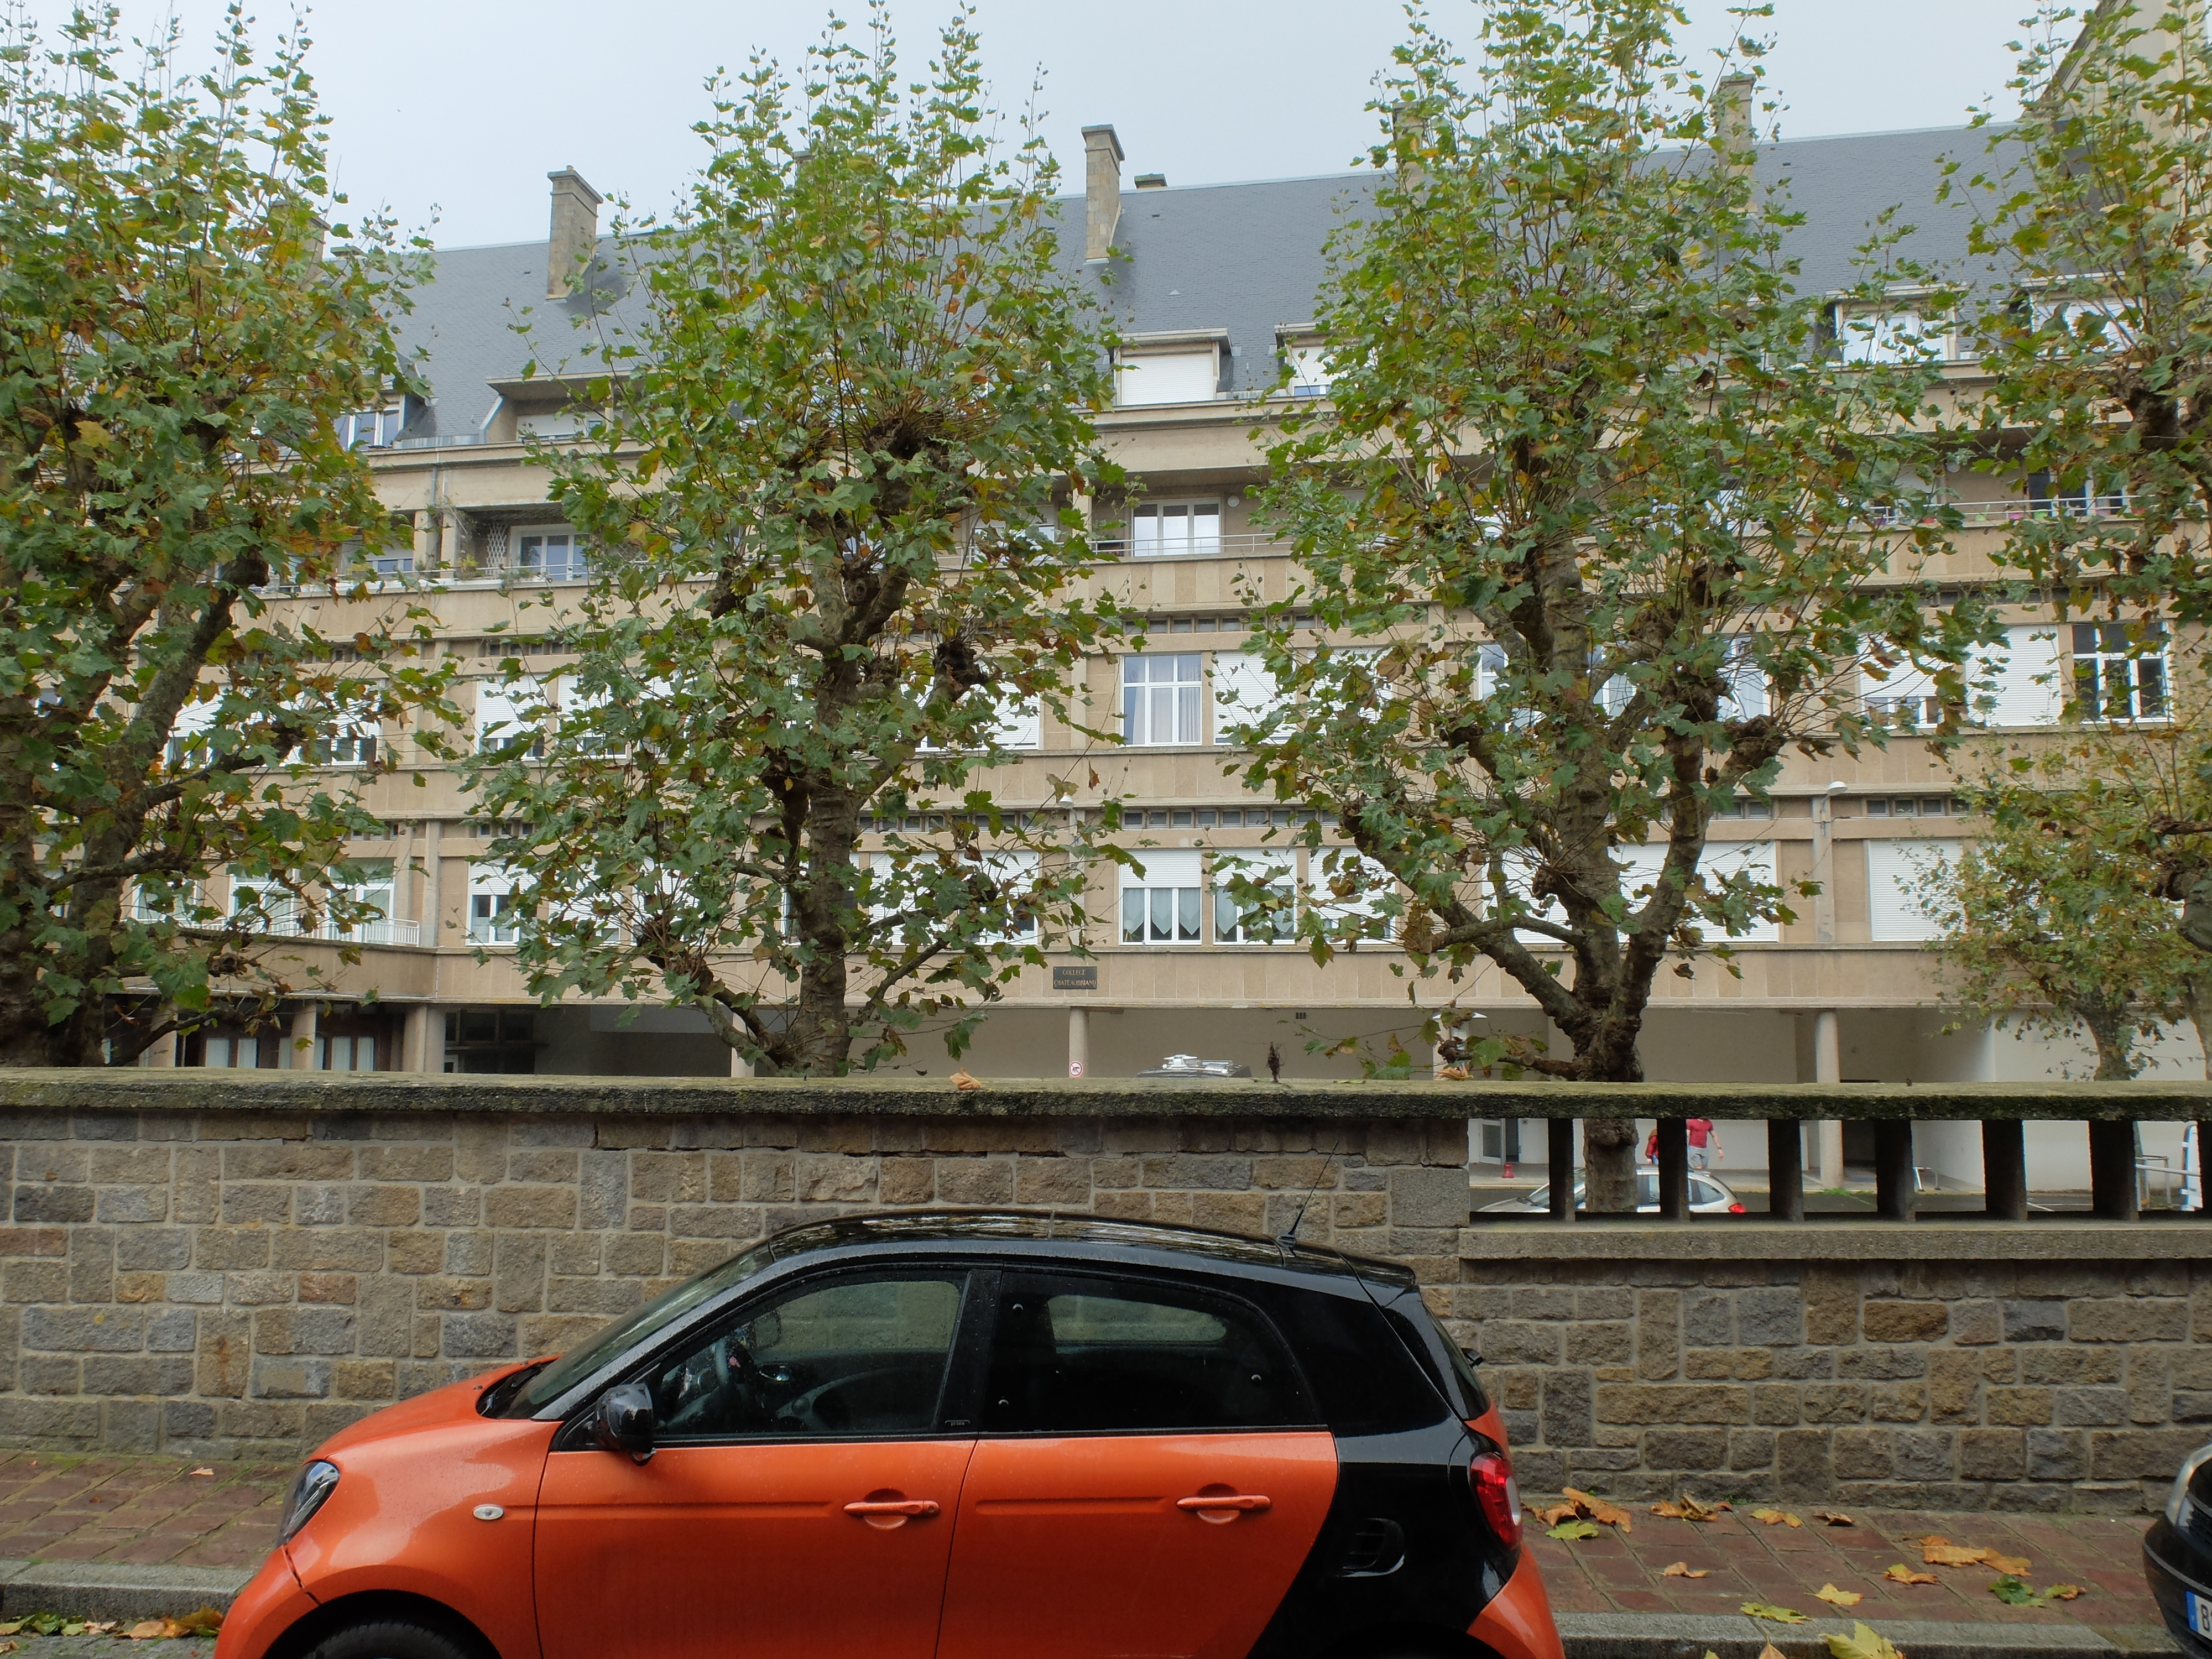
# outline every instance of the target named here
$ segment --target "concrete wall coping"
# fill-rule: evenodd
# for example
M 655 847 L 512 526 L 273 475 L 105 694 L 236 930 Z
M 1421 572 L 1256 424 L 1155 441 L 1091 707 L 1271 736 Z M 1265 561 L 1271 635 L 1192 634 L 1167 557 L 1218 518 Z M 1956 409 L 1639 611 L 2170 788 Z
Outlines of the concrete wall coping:
M 2054 1217 L 2024 1224 L 1969 1219 L 1895 1223 L 1862 1216 L 1807 1224 L 1737 1220 L 1661 1224 L 1602 1221 L 1496 1223 L 1468 1227 L 1459 1234 L 1459 1254 L 1464 1261 L 1807 1261 L 1864 1262 L 1929 1261 L 2031 1262 L 2212 1261 L 2212 1224 L 2191 1213 L 2147 1223 Z
M 618 1078 L 118 1068 L 111 1070 L 28 1069 L 0 1073 L 0 1109 L 179 1111 L 423 1112 L 544 1115 L 741 1114 L 788 1116 L 1186 1117 L 1291 1119 L 1617 1118 L 1700 1115 L 1717 1119 L 2109 1120 L 2184 1121 L 2212 1118 L 2212 1082 L 1885 1085 L 1370 1081 L 1272 1083 L 1265 1079 L 1195 1083 L 1145 1079 L 991 1079 L 972 1092 L 936 1078 L 769 1079 Z

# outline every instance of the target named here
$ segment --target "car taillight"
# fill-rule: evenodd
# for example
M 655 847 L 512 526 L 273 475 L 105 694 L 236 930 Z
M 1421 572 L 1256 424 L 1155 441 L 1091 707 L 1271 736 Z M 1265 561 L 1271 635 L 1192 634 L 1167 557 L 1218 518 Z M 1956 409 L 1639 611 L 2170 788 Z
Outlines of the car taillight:
M 1521 1504 L 1510 1457 L 1501 1450 L 1487 1449 L 1476 1453 L 1469 1462 L 1469 1474 L 1474 1493 L 1481 1514 L 1501 1544 L 1510 1549 L 1519 1547 L 1522 1537 Z
M 1741 1214 L 1746 1213 L 1745 1206 L 1741 1201 L 1729 1204 L 1727 1212 L 1734 1214 Z

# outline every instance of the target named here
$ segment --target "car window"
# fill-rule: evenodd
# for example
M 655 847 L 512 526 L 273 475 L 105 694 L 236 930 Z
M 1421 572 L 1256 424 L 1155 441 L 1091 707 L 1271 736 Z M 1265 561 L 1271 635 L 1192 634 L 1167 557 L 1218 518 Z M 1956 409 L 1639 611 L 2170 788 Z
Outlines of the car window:
M 868 1437 L 927 1432 L 934 1429 L 967 1274 L 947 1273 L 842 1279 L 804 1287 L 767 1304 L 750 1308 L 709 1340 L 657 1367 L 647 1378 L 654 1401 L 657 1439 L 664 1443 L 753 1437 Z
M 1692 1202 L 1700 1204 L 1720 1200 L 1723 1196 L 1721 1189 L 1710 1182 L 1693 1179 L 1691 1182 Z
M 986 1390 L 984 1426 L 994 1432 L 1135 1432 L 1278 1426 L 1314 1421 L 1295 1370 L 1273 1331 L 1255 1309 L 1203 1293 L 1133 1281 L 1025 1275 L 1006 1281 L 1000 1294 Z

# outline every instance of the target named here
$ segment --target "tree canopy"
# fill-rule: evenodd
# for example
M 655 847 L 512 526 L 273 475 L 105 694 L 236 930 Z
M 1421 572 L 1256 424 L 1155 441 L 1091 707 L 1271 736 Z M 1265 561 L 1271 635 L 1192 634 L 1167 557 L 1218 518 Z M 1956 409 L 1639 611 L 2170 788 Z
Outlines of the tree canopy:
M 112 7 L 80 7 L 49 41 L 14 13 L 0 34 L 0 1063 L 78 1064 L 133 1058 L 150 1039 L 205 1013 L 214 986 L 271 995 L 285 982 L 267 936 L 270 904 L 341 912 L 345 837 L 374 827 L 357 800 L 362 769 L 315 772 L 336 744 L 373 753 L 379 722 L 434 694 L 435 674 L 399 654 L 419 618 L 403 598 L 351 612 L 342 643 L 272 616 L 264 595 L 271 583 L 336 595 L 360 581 L 361 556 L 394 533 L 338 423 L 409 389 L 388 322 L 404 301 L 410 254 L 380 219 L 329 226 L 325 137 L 301 34 L 282 38 L 262 63 L 240 7 L 232 6 L 208 72 L 179 74 L 174 33 L 131 67 Z M 238 915 L 210 896 L 206 878 L 222 867 L 256 878 Z
M 1755 176 L 1756 48 L 1717 82 L 1690 67 L 1672 42 L 1680 11 L 1648 0 L 1529 0 L 1486 8 L 1471 84 L 1444 40 L 1419 17 L 1376 107 L 1388 122 L 1370 208 L 1338 231 L 1317 320 L 1331 374 L 1327 406 L 1289 421 L 1272 451 L 1267 512 L 1296 541 L 1307 581 L 1273 617 L 1261 652 L 1284 700 L 1251 723 L 1250 783 L 1335 810 L 1351 847 L 1329 855 L 1342 881 L 1358 860 L 1402 888 L 1387 902 L 1416 976 L 1461 981 L 1485 957 L 1529 995 L 1572 1048 L 1562 1055 L 1491 1042 L 1477 1054 L 1569 1078 L 1637 1079 L 1643 1012 L 1663 958 L 1705 951 L 1790 912 L 1772 868 L 1710 856 L 1714 815 L 1770 787 L 1784 750 L 1882 740 L 1858 702 L 1860 664 L 1918 664 L 1963 696 L 1962 665 L 1983 624 L 1911 578 L 1942 538 L 1915 426 L 1931 418 L 1932 353 L 1867 353 L 1852 307 L 1904 274 L 1881 235 L 1868 248 L 1864 287 L 1843 301 L 1802 289 L 1784 240 L 1797 217 L 1782 191 Z M 1592 1133 L 1593 1206 L 1629 1208 L 1632 1137 Z M 1322 957 L 1348 938 L 1317 908 L 1298 924 Z
M 533 989 L 661 999 L 700 1008 L 726 1042 L 766 1073 L 834 1073 L 895 1054 L 932 1017 L 957 1053 L 981 1007 L 1054 941 L 1080 939 L 1085 823 L 1061 807 L 1066 782 L 1018 758 L 1046 710 L 1069 720 L 1080 660 L 1114 632 L 1115 607 L 1084 588 L 1090 550 L 1074 501 L 1115 476 L 1097 446 L 1091 412 L 1109 400 L 1106 322 L 1061 259 L 1050 157 L 1027 128 L 1005 149 L 984 106 L 977 34 L 965 9 L 946 25 L 924 85 L 904 83 L 880 5 L 866 47 L 833 28 L 794 83 L 767 60 L 715 91 L 705 167 L 672 216 L 627 227 L 610 282 L 630 289 L 635 320 L 579 337 L 592 373 L 586 441 L 544 456 L 556 501 L 596 549 L 593 582 L 563 641 L 579 653 L 562 698 L 526 695 L 524 722 L 478 758 L 484 811 L 520 827 L 491 846 L 518 882 L 520 957 Z

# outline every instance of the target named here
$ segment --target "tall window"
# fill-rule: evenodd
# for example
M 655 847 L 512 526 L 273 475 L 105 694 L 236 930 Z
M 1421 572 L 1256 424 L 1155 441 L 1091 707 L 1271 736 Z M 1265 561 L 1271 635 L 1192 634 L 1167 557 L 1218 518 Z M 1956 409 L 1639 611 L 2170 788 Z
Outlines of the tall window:
M 1218 501 L 1148 503 L 1133 509 L 1131 552 L 1138 557 L 1217 553 L 1220 552 L 1221 507 Z
M 1122 942 L 1199 944 L 1201 938 L 1201 896 L 1200 855 L 1195 849 L 1140 849 L 1136 855 L 1144 866 L 1142 873 L 1124 866 L 1121 872 Z
M 2073 687 L 2079 715 L 2085 720 L 2124 720 L 2161 719 L 2167 714 L 2166 635 L 2163 623 L 2078 623 L 2072 624 Z
M 1216 944 L 1291 942 L 1295 937 L 1295 904 L 1296 853 L 1283 848 L 1218 854 L 1213 872 L 1214 935 Z M 1230 890 L 1229 880 L 1240 876 L 1263 885 L 1271 900 L 1280 900 L 1280 908 L 1245 908 Z
M 1132 745 L 1194 745 L 1203 742 L 1200 715 L 1201 655 L 1196 653 L 1128 656 L 1122 658 L 1124 743 Z
M 378 914 L 374 918 L 331 926 L 331 936 L 376 944 L 394 943 L 395 927 L 391 919 L 394 901 L 394 866 L 391 860 L 360 860 L 358 880 L 332 885 L 332 894 L 352 903 L 373 907 Z
M 470 909 L 469 936 L 471 943 L 483 945 L 514 943 L 519 915 L 514 893 L 514 880 L 502 865 L 473 865 L 470 870 L 469 895 Z
M 331 736 L 312 741 L 305 746 L 304 757 L 309 764 L 333 766 L 363 766 L 375 763 L 379 740 L 375 726 L 368 724 L 340 723 Z
M 1948 331 L 1942 320 L 1923 317 L 1917 308 L 1901 307 L 1889 309 L 1836 308 L 1833 327 L 1843 362 L 1863 363 L 1899 363 L 1944 358 L 1948 354 Z
M 589 574 L 583 542 L 570 531 L 565 530 L 526 530 L 517 534 L 514 568 L 526 576 L 551 581 L 583 580 Z
M 2129 506 L 2124 481 L 2115 477 L 2097 480 L 2086 475 L 2074 479 L 2055 479 L 2047 470 L 2029 473 L 2026 488 L 2033 517 L 2102 518 L 2124 514 Z

